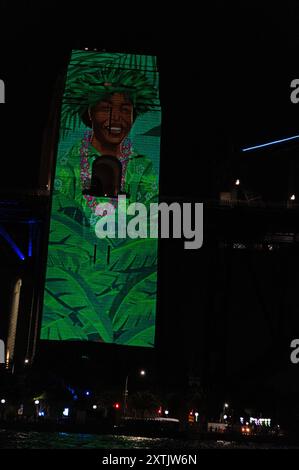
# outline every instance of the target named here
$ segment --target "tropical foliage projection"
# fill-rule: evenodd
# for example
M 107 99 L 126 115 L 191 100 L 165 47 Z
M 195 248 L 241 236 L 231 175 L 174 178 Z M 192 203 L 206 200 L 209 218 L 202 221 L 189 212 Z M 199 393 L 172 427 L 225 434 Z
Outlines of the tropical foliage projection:
M 93 162 L 103 155 L 100 138 L 94 129 L 94 123 L 102 109 L 96 107 L 104 101 L 109 109 L 111 96 L 126 96 L 133 110 L 132 124 L 127 135 L 118 116 L 114 117 L 110 107 L 109 123 L 103 132 L 111 132 L 106 139 L 117 143 L 116 157 L 121 164 L 121 193 L 127 196 L 126 205 L 139 201 L 147 206 L 158 199 L 158 186 L 161 114 L 158 91 L 158 75 L 155 57 L 125 54 L 73 51 L 68 68 L 62 103 L 59 140 L 53 193 L 41 334 L 41 340 L 91 341 L 150 347 L 154 347 L 157 280 L 157 240 L 153 238 L 97 238 L 96 233 L 96 224 L 101 217 L 110 217 L 107 213 L 99 215 L 97 209 L 99 203 L 108 202 L 115 208 L 115 215 L 119 211 L 117 197 L 90 194 L 88 190 L 91 184 Z

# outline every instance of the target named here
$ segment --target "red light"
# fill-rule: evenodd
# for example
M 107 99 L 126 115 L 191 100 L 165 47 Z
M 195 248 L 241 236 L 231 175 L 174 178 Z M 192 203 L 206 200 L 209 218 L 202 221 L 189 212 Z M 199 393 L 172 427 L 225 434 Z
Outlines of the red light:
M 118 403 L 116 403 L 112 406 L 116 409 L 120 409 L 120 404 Z

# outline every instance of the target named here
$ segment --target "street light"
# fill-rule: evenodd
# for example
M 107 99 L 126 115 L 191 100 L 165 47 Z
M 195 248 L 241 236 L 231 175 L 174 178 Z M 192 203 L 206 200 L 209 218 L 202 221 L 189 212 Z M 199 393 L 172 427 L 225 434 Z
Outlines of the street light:
M 223 409 L 221 414 L 220 415 L 220 420 L 221 422 L 225 422 L 227 418 L 227 416 L 229 405 L 226 401 L 223 405 Z
M 40 402 L 37 398 L 35 401 L 34 399 L 34 403 L 36 406 L 36 417 L 40 416 L 39 415 L 40 408 L 39 406 Z
M 3 397 L 1 400 L 1 404 L 4 406 L 1 406 L 0 411 L 0 419 L 3 419 L 4 415 L 4 411 L 5 409 L 4 404 L 5 406 L 6 401 Z
M 124 397 L 124 416 L 126 413 L 127 409 L 128 391 L 128 385 L 129 375 L 127 375 L 126 378 L 125 382 Z M 143 369 L 142 368 L 139 372 L 139 375 L 143 377 L 146 375 L 146 371 Z

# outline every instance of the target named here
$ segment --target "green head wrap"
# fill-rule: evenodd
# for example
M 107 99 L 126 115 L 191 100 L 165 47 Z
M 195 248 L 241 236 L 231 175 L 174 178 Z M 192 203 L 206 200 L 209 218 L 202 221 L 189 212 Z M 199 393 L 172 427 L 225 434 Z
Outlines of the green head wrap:
M 62 114 L 62 129 L 66 132 L 70 130 L 75 130 L 82 120 L 85 125 L 90 126 L 90 120 L 88 114 L 88 109 L 111 94 L 116 93 L 125 93 L 129 98 L 133 104 L 135 117 L 150 110 L 155 108 L 157 100 L 157 90 L 149 81 L 146 75 L 139 70 L 129 69 L 119 69 L 105 66 L 100 69 L 90 72 L 83 72 L 79 75 L 67 80 L 63 101 Z

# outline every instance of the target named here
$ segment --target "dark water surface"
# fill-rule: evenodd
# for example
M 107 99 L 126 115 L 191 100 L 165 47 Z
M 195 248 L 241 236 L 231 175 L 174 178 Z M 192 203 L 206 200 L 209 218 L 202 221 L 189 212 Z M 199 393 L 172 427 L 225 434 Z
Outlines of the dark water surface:
M 20 432 L 0 429 L 0 448 L 5 449 L 107 449 L 111 450 L 116 449 L 134 449 L 153 450 L 160 449 L 188 451 L 204 449 L 287 449 L 295 448 L 299 449 L 299 445 L 270 444 L 265 444 L 249 442 L 241 443 L 230 441 L 219 440 L 215 441 L 208 440 L 202 441 L 195 439 L 190 440 L 161 438 L 153 438 L 130 436 L 102 435 L 71 433 L 67 433 L 59 432 L 55 433 L 43 432 Z

